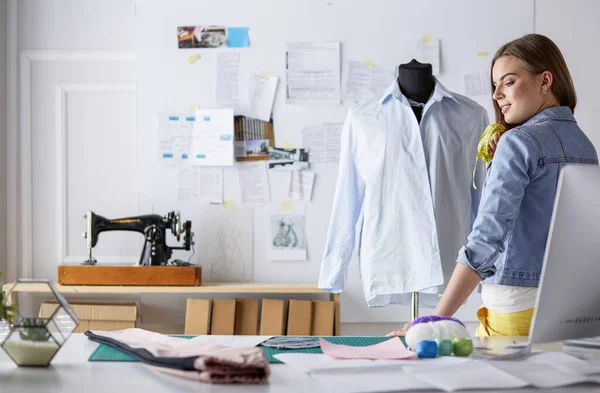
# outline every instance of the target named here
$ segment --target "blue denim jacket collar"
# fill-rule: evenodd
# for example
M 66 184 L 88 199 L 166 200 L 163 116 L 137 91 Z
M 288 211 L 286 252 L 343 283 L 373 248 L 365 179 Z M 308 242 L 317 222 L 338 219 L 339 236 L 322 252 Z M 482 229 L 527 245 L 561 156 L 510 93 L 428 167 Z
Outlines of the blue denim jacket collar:
M 522 125 L 532 125 L 541 122 L 551 120 L 563 120 L 576 121 L 570 108 L 566 106 L 557 106 L 553 107 L 547 108 L 532 117 Z

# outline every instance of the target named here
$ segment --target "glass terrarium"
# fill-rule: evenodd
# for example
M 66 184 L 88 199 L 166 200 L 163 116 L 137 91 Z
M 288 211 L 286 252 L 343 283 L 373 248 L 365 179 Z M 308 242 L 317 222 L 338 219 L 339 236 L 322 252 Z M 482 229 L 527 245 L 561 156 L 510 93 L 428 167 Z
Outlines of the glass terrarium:
M 49 280 L 29 280 L 23 279 L 17 281 L 7 293 L 6 299 L 11 299 L 12 291 L 46 293 L 50 291 L 57 303 L 57 307 L 49 319 L 31 315 L 26 315 L 17 307 L 10 321 L 0 321 L 0 344 L 4 350 L 18 366 L 39 366 L 44 367 L 48 366 L 53 358 L 71 334 L 77 328 L 79 321 L 62 295 L 58 292 Z

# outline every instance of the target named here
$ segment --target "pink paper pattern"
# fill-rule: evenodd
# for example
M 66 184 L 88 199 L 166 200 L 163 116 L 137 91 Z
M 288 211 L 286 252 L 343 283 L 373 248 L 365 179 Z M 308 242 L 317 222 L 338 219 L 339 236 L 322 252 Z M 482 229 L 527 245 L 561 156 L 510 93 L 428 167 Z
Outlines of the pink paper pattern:
M 334 344 L 319 337 L 322 353 L 328 356 L 337 359 L 370 359 L 374 360 L 385 359 L 405 359 L 415 357 L 415 353 L 407 349 L 398 337 L 394 337 L 386 341 L 376 344 L 368 346 L 354 346 Z

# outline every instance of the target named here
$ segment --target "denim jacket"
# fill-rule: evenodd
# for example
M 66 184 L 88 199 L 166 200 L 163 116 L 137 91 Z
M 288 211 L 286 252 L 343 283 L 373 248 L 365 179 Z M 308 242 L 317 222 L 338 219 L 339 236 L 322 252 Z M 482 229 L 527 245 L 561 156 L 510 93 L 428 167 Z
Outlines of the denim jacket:
M 507 131 L 501 138 L 488 169 L 478 213 L 466 246 L 460 249 L 457 261 L 471 267 L 486 283 L 532 287 L 538 286 L 554 203 L 560 169 L 567 163 L 598 164 L 597 152 L 591 142 L 577 125 L 570 108 L 562 106 L 545 109 L 522 125 Z

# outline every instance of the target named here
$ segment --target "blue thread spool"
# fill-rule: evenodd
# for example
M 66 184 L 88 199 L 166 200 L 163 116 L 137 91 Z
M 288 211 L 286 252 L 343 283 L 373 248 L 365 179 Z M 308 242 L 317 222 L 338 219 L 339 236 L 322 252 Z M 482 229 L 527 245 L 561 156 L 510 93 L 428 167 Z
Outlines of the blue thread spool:
M 438 348 L 438 356 L 451 356 L 453 351 L 453 344 L 451 340 L 447 339 L 436 339 L 436 343 Z
M 416 348 L 416 353 L 419 358 L 433 358 L 437 357 L 438 351 L 437 345 L 436 341 L 432 340 L 422 340 L 417 343 Z

